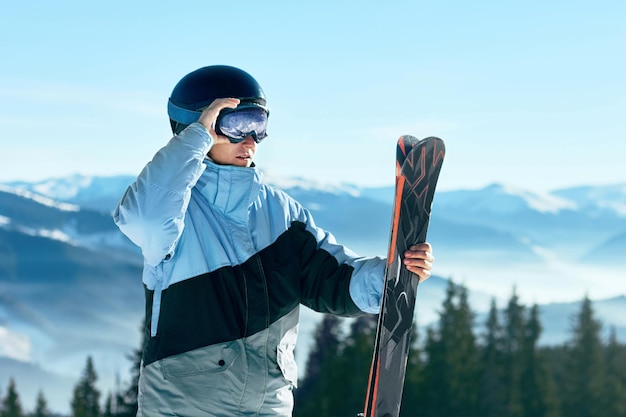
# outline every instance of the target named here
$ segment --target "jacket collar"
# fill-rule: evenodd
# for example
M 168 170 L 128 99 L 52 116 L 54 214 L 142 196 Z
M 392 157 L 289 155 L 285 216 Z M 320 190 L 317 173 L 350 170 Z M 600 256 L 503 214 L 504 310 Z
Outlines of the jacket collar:
M 243 167 L 220 165 L 216 164 L 212 160 L 205 158 L 204 163 L 206 168 L 197 183 L 195 187 L 208 201 L 212 206 L 225 215 L 235 221 L 242 223 L 248 223 L 248 218 L 249 208 L 258 196 L 261 187 L 262 177 L 262 173 L 254 166 L 248 168 Z

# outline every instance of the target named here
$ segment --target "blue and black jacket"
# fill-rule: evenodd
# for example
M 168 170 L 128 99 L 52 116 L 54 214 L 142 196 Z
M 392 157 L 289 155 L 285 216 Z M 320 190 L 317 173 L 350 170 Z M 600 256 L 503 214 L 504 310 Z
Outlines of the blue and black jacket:
M 197 388 L 185 388 L 167 375 L 220 375 L 229 392 L 234 395 L 233 413 L 259 409 L 284 397 L 271 394 L 296 385 L 296 374 L 293 356 L 300 303 L 316 311 L 345 316 L 378 312 L 382 289 L 385 263 L 383 259 L 360 257 L 336 242 L 333 236 L 316 225 L 309 211 L 285 193 L 262 182 L 259 169 L 217 165 L 206 157 L 214 141 L 202 125 L 195 123 L 174 138 L 154 156 L 122 198 L 114 214 L 114 220 L 123 233 L 141 248 L 144 258 L 143 282 L 145 287 L 149 337 L 144 353 L 140 395 L 151 396 L 149 408 L 163 400 L 168 412 L 179 413 L 172 405 L 179 394 L 206 398 L 212 394 Z M 229 379 L 226 375 L 239 372 L 248 376 Z M 185 369 L 185 357 L 194 358 Z M 195 414 L 187 408 L 181 415 Z M 205 368 L 199 361 L 209 362 Z M 180 405 L 190 407 L 187 400 Z

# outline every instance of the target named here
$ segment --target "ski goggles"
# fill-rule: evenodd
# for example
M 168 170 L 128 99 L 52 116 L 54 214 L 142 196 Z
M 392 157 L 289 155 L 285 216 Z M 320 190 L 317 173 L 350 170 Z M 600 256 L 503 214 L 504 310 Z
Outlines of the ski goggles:
M 228 137 L 231 143 L 238 143 L 244 141 L 248 136 L 252 136 L 256 143 L 260 143 L 267 135 L 267 125 L 269 112 L 265 107 L 255 103 L 244 103 L 233 109 L 227 108 L 222 110 L 218 115 L 215 126 L 215 130 L 217 134 Z
M 260 104 L 252 102 L 244 102 L 234 109 L 226 108 L 221 111 L 216 121 L 215 129 L 218 134 L 226 136 L 233 143 L 237 143 L 241 142 L 251 134 L 257 144 L 267 136 L 267 122 L 269 114 L 268 109 Z M 202 112 L 190 110 L 175 104 L 170 100 L 168 102 L 168 114 L 173 121 L 185 125 L 189 125 L 197 121 Z

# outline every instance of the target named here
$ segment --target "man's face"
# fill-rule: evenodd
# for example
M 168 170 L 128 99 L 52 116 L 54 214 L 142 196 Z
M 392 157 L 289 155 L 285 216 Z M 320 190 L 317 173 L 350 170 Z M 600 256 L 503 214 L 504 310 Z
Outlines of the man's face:
M 256 143 L 251 135 L 249 136 L 241 142 L 237 143 L 226 142 L 228 138 L 220 135 L 225 141 L 219 143 L 215 143 L 207 155 L 216 163 L 222 165 L 230 165 L 244 167 L 250 167 L 256 151 Z

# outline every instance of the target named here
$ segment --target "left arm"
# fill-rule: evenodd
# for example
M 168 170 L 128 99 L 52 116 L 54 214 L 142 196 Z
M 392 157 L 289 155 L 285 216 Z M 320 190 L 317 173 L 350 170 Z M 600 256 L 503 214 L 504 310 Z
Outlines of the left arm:
M 308 238 L 302 244 L 297 246 L 301 263 L 301 285 L 302 303 L 317 311 L 341 315 L 355 315 L 363 312 L 377 314 L 380 308 L 384 283 L 386 260 L 378 257 L 361 257 L 336 242 L 333 235 L 317 227 L 307 210 L 307 219 L 304 225 Z M 418 275 L 420 282 L 429 278 L 433 260 L 431 244 L 424 243 L 410 247 L 404 255 L 403 262 L 408 270 Z

